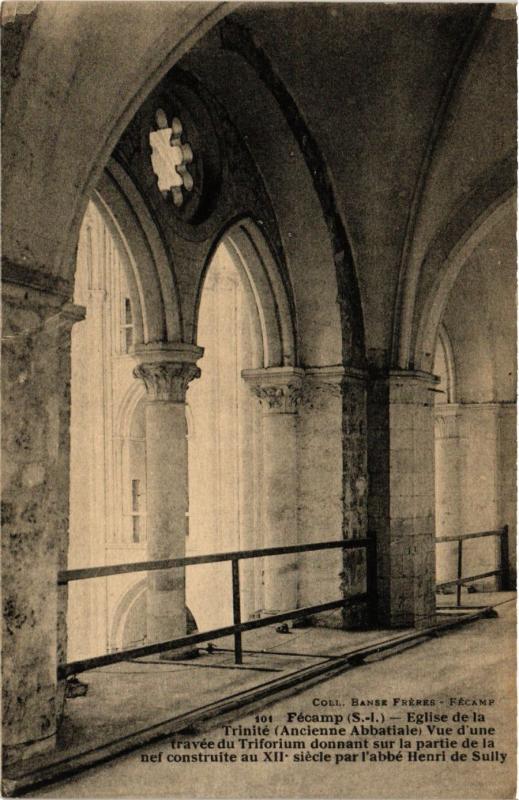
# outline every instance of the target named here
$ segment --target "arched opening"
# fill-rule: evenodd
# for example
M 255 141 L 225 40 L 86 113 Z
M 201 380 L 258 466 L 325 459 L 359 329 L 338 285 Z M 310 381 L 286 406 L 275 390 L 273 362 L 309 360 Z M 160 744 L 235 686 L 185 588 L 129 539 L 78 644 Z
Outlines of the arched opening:
M 441 377 L 435 410 L 436 492 L 436 537 L 496 530 L 507 524 L 510 529 L 510 568 L 513 572 L 515 517 L 515 425 L 515 297 L 516 265 L 515 216 L 512 203 L 506 201 L 498 211 L 486 218 L 465 244 L 465 259 L 445 265 L 428 312 L 422 319 L 421 330 L 430 333 L 435 318 L 441 315 L 434 353 L 434 372 Z M 500 556 L 498 537 L 484 537 L 468 541 L 463 551 L 463 571 L 464 575 L 481 574 L 500 568 Z M 455 543 L 437 545 L 437 573 L 439 582 L 456 578 L 457 548 Z M 478 590 L 493 590 L 497 586 L 495 577 L 488 577 L 476 584 Z
M 263 547 L 261 528 L 262 420 L 258 402 L 241 376 L 243 370 L 291 365 L 295 362 L 294 326 L 285 292 L 267 243 L 251 221 L 244 219 L 230 228 L 214 251 L 204 276 L 198 304 L 197 335 L 205 350 L 201 380 L 192 383 L 188 394 L 189 486 L 190 501 L 186 553 L 190 555 Z M 130 352 L 149 326 L 153 314 L 145 313 L 142 325 L 143 305 L 135 299 L 142 276 L 136 275 L 131 252 L 104 202 L 89 205 L 81 233 L 77 256 L 76 302 L 86 307 L 86 318 L 72 333 L 71 519 L 68 566 L 73 568 L 147 559 L 147 503 L 145 389 L 133 376 L 135 363 Z M 124 632 L 120 618 L 121 599 L 130 596 L 142 577 L 130 574 L 72 583 L 68 589 L 68 661 L 122 648 L 123 641 L 146 641 L 146 592 L 137 605 L 125 603 L 124 619 L 132 609 L 131 634 Z M 229 624 L 232 604 L 227 564 L 190 567 L 186 577 L 186 601 L 200 629 Z M 252 616 L 263 607 L 263 579 L 260 559 L 242 564 L 244 618 Z M 133 310 L 137 301 L 139 326 Z
M 161 324 L 159 315 L 172 299 L 155 307 L 152 293 L 142 290 L 148 280 L 156 281 L 153 259 L 140 268 L 123 234 L 125 218 L 107 178 L 103 187 L 105 196 L 114 201 L 114 210 L 101 200 L 90 204 L 81 231 L 77 257 L 76 302 L 86 307 L 86 319 L 73 332 L 72 351 L 71 501 L 71 521 L 68 568 L 141 561 L 149 557 L 147 514 L 146 390 L 141 382 L 135 380 L 133 350 Z M 294 325 L 284 287 L 266 241 L 251 221 L 243 219 L 229 229 L 209 260 L 198 302 L 198 338 L 206 349 L 202 380 L 191 383 L 188 401 L 190 511 L 185 553 L 194 554 L 261 547 L 261 417 L 257 401 L 242 378 L 242 369 L 280 367 L 295 363 Z M 146 641 L 146 591 L 132 612 L 131 633 L 125 633 L 118 620 L 122 599 L 132 594 L 142 575 L 124 574 L 70 584 L 68 603 L 68 662 L 121 648 L 123 641 Z M 227 564 L 198 568 L 187 571 L 187 599 L 201 628 L 215 627 L 230 622 L 230 587 Z M 243 613 L 247 618 L 262 607 L 262 564 L 252 560 L 243 565 Z M 178 315 L 171 313 L 164 323 L 174 331 Z M 139 253 L 142 245 L 134 230 L 131 234 Z M 125 603 L 125 620 L 131 606 Z
M 242 370 L 261 367 L 269 357 L 262 309 L 256 303 L 257 291 L 230 237 L 226 235 L 215 250 L 205 276 L 198 312 L 198 341 L 204 348 L 201 379 L 191 385 L 188 395 L 189 515 L 187 554 L 195 555 L 261 547 L 260 495 L 261 489 L 261 416 L 256 402 L 242 377 Z M 200 631 L 232 623 L 232 602 L 229 563 L 188 567 L 186 571 L 186 598 Z M 259 560 L 242 562 L 243 606 L 242 612 L 247 619 L 262 608 L 262 574 Z
M 91 202 L 86 213 L 78 244 L 75 301 L 86 308 L 86 317 L 72 331 L 71 378 L 71 456 L 70 527 L 68 557 L 69 569 L 146 559 L 146 444 L 144 410 L 144 389 L 133 377 L 134 360 L 129 353 L 136 339 L 136 319 L 128 277 L 131 273 L 131 256 L 123 239 L 117 236 L 102 204 Z M 103 654 L 122 645 L 115 643 L 111 632 L 121 599 L 142 579 L 136 574 L 74 582 L 69 585 L 67 619 L 68 636 L 67 661 Z M 117 641 L 130 637 L 146 622 L 138 608 L 133 613 L 132 634 L 118 636 Z

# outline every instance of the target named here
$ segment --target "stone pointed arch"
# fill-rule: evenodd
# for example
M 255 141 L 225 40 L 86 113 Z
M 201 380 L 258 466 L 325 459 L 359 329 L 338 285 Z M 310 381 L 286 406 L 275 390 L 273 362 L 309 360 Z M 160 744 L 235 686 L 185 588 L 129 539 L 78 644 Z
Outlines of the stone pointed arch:
M 423 302 L 417 324 L 413 353 L 414 364 L 416 368 L 431 371 L 436 340 L 444 311 L 451 291 L 463 266 L 476 248 L 496 225 L 515 207 L 516 199 L 515 192 L 511 187 L 487 207 L 466 227 L 462 235 L 455 242 L 449 236 L 449 229 L 442 231 L 435 241 L 449 242 L 449 248 L 440 262 L 436 264 L 436 273 L 434 281 Z M 439 261 L 438 255 L 443 252 L 432 246 L 423 264 L 427 266 Z M 454 221 L 454 230 L 458 229 L 469 208 L 463 207 Z
M 160 341 L 181 342 L 183 330 L 178 292 L 171 263 L 157 228 L 143 199 L 131 179 L 120 165 L 112 159 L 103 174 L 95 194 L 98 204 L 115 238 L 121 243 L 126 254 L 127 276 L 132 302 L 137 319 L 136 344 L 144 344 Z
M 208 257 L 198 286 L 195 317 L 197 321 L 204 282 L 213 256 L 220 244 L 225 245 L 241 277 L 248 297 L 254 325 L 258 333 L 261 344 L 263 367 L 282 366 L 294 366 L 297 359 L 295 325 L 288 293 L 273 255 L 262 232 L 254 221 L 249 218 L 244 218 L 230 225 L 217 239 Z
M 244 27 L 234 21 L 225 22 L 220 28 L 223 45 L 216 58 L 209 58 L 207 62 L 197 61 L 197 76 L 222 105 L 236 129 L 245 142 L 257 166 L 274 211 L 279 232 L 279 247 L 282 251 L 293 299 L 298 364 L 312 367 L 338 364 L 365 367 L 364 321 L 353 253 L 331 172 L 317 140 L 283 81 L 276 73 L 267 55 Z
M 422 161 L 411 201 L 401 256 L 393 325 L 392 360 L 395 366 L 401 368 L 409 368 L 412 327 L 415 308 L 415 301 L 421 276 L 422 264 L 416 253 L 421 221 L 426 210 L 427 189 L 438 161 L 443 153 L 446 122 L 458 97 L 470 67 L 470 62 L 479 43 L 491 10 L 490 6 L 481 6 L 480 10 L 460 47 L 445 85 L 427 140 Z

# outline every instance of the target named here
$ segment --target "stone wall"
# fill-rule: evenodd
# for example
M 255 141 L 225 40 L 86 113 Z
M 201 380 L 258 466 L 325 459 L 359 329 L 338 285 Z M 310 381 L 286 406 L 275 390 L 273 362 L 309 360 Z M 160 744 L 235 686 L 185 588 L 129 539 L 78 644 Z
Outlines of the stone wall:
M 3 284 L 3 305 L 2 391 L 4 420 L 3 429 L 2 499 L 3 675 L 3 743 L 6 760 L 14 760 L 23 752 L 24 756 L 53 745 L 63 701 L 63 687 L 57 687 L 57 665 L 66 658 L 66 591 L 57 592 L 57 571 L 66 566 L 69 499 L 70 331 L 73 322 L 82 317 L 82 309 L 64 304 L 62 297 Z
M 366 376 L 359 371 L 347 369 L 343 382 L 342 437 L 343 461 L 343 535 L 345 539 L 365 538 L 368 534 L 368 526 L 367 415 L 367 395 Z M 342 587 L 346 595 L 364 592 L 373 588 L 369 583 L 367 574 L 369 561 L 368 550 L 358 550 L 344 551 Z M 343 612 L 344 624 L 348 627 L 364 626 L 370 624 L 369 611 L 367 604 L 361 604 Z
M 514 580 L 515 568 L 515 407 L 514 403 L 483 403 L 442 404 L 436 407 L 436 488 L 437 536 L 443 536 L 499 529 L 505 524 L 509 526 L 509 565 Z M 500 561 L 499 541 L 496 536 L 466 542 L 463 549 L 463 575 L 480 574 L 499 567 Z M 447 543 L 437 545 L 437 578 L 440 582 L 455 578 L 457 566 L 457 545 Z M 475 584 L 480 589 L 493 590 L 499 585 L 496 578 L 488 578 Z

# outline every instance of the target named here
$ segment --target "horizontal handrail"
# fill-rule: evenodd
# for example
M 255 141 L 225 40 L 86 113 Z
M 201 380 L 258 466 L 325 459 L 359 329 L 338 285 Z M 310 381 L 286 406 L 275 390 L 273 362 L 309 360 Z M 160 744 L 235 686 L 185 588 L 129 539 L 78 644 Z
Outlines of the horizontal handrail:
M 363 593 L 339 600 L 284 612 L 260 619 L 251 620 L 235 625 L 231 625 L 204 632 L 181 637 L 165 642 L 158 643 L 107 654 L 60 665 L 58 669 L 58 678 L 62 679 L 89 670 L 117 663 L 197 644 L 205 641 L 272 625 L 284 621 L 308 616 L 325 611 L 358 604 L 368 599 L 368 593 Z
M 500 536 L 505 535 L 507 529 L 505 525 L 504 527 L 496 530 L 477 532 L 450 536 L 438 537 L 436 539 L 436 543 L 452 542 L 456 541 L 494 536 Z
M 362 539 L 339 540 L 281 547 L 274 547 L 250 550 L 234 551 L 198 556 L 189 556 L 178 558 L 127 563 L 58 571 L 58 585 L 65 585 L 71 581 L 98 578 L 112 575 L 175 568 L 200 564 L 204 564 L 287 554 L 337 548 L 346 549 L 366 548 L 373 544 L 373 539 Z
M 461 607 L 462 586 L 489 577 L 499 576 L 499 589 L 504 592 L 510 589 L 510 575 L 509 560 L 508 525 L 504 525 L 501 529 L 440 537 L 436 539 L 436 543 L 457 542 L 457 578 L 436 585 L 436 590 L 456 586 L 456 606 Z M 463 576 L 463 545 L 466 540 L 477 539 L 490 536 L 499 537 L 499 568 L 475 575 Z
M 503 570 L 501 569 L 497 569 L 495 570 L 487 571 L 487 572 L 452 580 L 436 585 L 436 588 L 444 588 L 450 586 L 455 586 L 462 585 L 466 583 L 494 576 L 501 575 Z

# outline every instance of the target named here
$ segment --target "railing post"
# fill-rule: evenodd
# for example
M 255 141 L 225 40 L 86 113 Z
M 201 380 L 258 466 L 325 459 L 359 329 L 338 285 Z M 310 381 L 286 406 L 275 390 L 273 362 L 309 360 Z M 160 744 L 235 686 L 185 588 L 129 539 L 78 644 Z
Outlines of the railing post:
M 510 591 L 510 578 L 509 555 L 509 532 L 508 525 L 505 525 L 500 532 L 500 567 L 501 573 L 499 581 L 499 585 L 500 591 Z
M 233 607 L 233 624 L 237 625 L 241 624 L 241 612 L 240 589 L 239 564 L 239 558 L 232 558 L 232 585 Z M 242 636 L 241 631 L 236 631 L 234 634 L 235 658 L 235 664 L 243 664 L 242 649 Z
M 457 576 L 458 582 L 462 577 L 462 557 L 463 539 L 460 538 L 458 541 L 457 556 Z M 461 605 L 461 595 L 462 587 L 461 583 L 458 583 L 456 589 L 457 587 L 457 606 L 460 607 Z
M 378 601 L 377 578 L 377 559 L 376 540 L 373 533 L 368 533 L 369 543 L 366 548 L 366 589 L 368 596 L 368 605 L 369 625 L 376 627 L 378 619 Z

